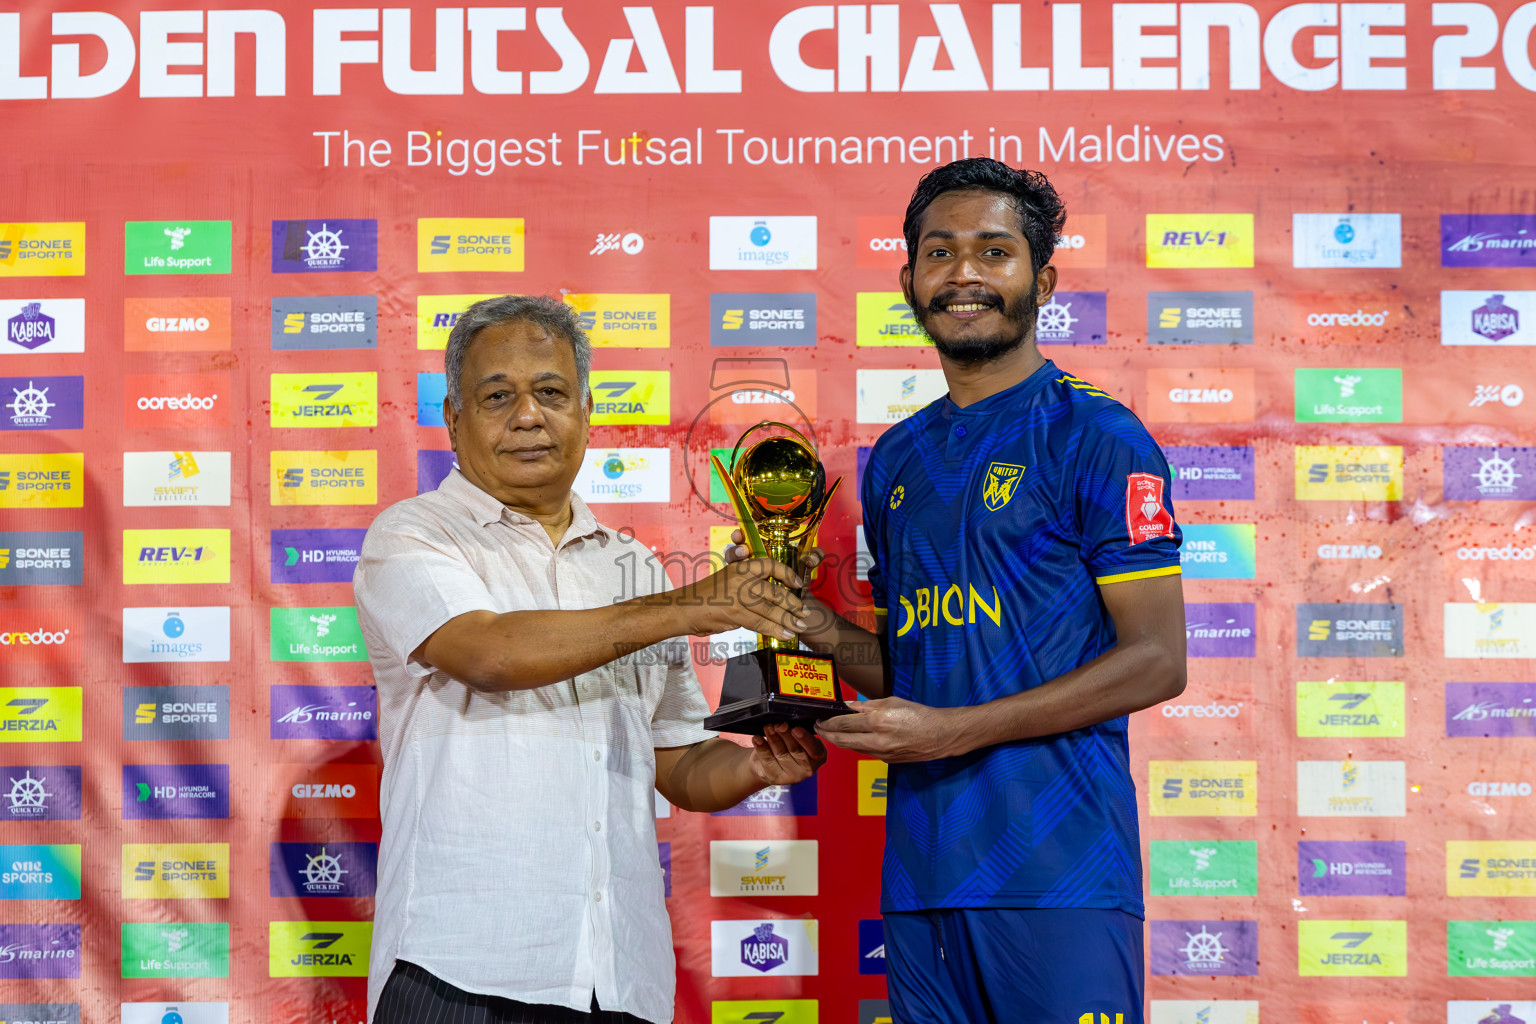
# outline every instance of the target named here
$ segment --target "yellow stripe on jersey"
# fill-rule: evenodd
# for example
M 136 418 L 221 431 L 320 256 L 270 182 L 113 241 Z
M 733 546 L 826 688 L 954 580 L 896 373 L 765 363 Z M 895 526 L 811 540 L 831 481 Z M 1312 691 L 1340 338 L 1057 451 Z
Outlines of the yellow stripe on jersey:
M 1064 374 L 1055 381 L 1066 384 L 1075 389 L 1083 391 L 1095 396 L 1113 398 L 1097 386 L 1078 377 L 1068 374 Z
M 1130 572 L 1095 578 L 1095 582 L 1102 586 L 1108 584 L 1173 575 L 1181 575 L 1181 566 L 1168 566 L 1153 569 Z

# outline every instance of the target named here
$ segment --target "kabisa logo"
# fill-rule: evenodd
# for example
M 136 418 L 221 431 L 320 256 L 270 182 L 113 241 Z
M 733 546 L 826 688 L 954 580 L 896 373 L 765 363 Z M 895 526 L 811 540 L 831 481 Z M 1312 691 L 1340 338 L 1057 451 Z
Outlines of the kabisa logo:
M 1257 974 L 1258 932 L 1256 921 L 1229 920 L 1151 921 L 1151 973 L 1157 976 L 1251 976 Z
M 1536 683 L 1510 682 L 1447 682 L 1445 690 L 1445 724 L 1447 737 L 1503 738 L 1508 737 L 1536 737 Z
M 194 686 L 127 686 L 122 690 L 123 736 L 124 741 L 229 739 L 229 687 L 225 685 L 198 685 Z
M 1449 976 L 1512 977 L 1536 977 L 1536 921 L 1447 921 L 1447 966 Z
M 22 378 L 0 377 L 0 399 L 6 412 L 0 414 L 0 430 L 65 430 L 80 429 L 83 425 L 83 376 L 63 377 L 32 377 Z
M 1302 919 L 1298 922 L 1299 974 L 1304 977 L 1335 976 L 1404 977 L 1407 972 L 1407 937 L 1405 921 L 1313 920 Z
M 374 427 L 378 423 L 377 376 L 376 372 L 336 372 L 319 374 L 273 373 L 270 378 L 271 426 L 275 428 L 292 427 Z
M 817 297 L 815 293 L 715 293 L 710 296 L 710 346 L 814 346 L 817 342 Z
M 83 453 L 59 453 L 55 454 L 0 454 L 0 508 L 79 508 L 83 506 Z
M 0 533 L 0 586 L 65 585 L 80 585 L 82 581 L 83 535 L 82 531 L 7 531 Z
M 1444 637 L 1444 656 L 1448 658 L 1526 658 L 1536 656 L 1536 603 L 1448 602 L 1443 605 Z
M 124 584 L 228 583 L 230 579 L 230 531 L 226 529 L 181 529 L 177 530 L 123 530 Z
M 38 743 L 43 742 L 77 742 L 81 740 L 82 718 L 82 691 L 80 687 L 0 687 L 0 742 Z
M 1252 214 L 1147 214 L 1146 219 L 1146 236 L 1147 266 L 1151 268 L 1251 268 L 1254 264 L 1254 219 Z
M 741 940 L 741 963 L 761 972 L 766 972 L 787 962 L 789 953 L 787 940 L 783 937 L 775 934 L 773 922 L 767 922 L 755 927 L 751 936 Z
M 1147 296 L 1147 340 L 1149 344 L 1252 344 L 1254 339 L 1253 293 L 1249 291 L 1232 292 L 1149 292 Z
M 725 810 L 713 812 L 713 816 L 741 816 L 745 817 L 780 816 L 808 816 L 818 814 L 818 792 L 815 775 L 788 786 L 778 785 L 766 787 L 734 806 Z
M 20 765 L 0 769 L 0 820 L 24 821 L 79 820 L 81 816 L 81 766 L 47 765 Z
M 20 223 L 0 223 L 0 278 L 55 276 L 82 276 L 85 272 L 85 222 Z
M 1440 218 L 1442 265 L 1448 267 L 1536 267 L 1536 214 L 1442 214 Z
M 127 820 L 203 819 L 225 819 L 229 818 L 230 770 L 226 764 L 125 765 L 122 769 L 122 817 Z
M 417 257 L 418 273 L 469 271 L 518 272 L 524 269 L 524 222 L 522 218 L 419 218 L 418 223 Z
M 275 921 L 269 923 L 269 976 L 275 977 L 367 977 L 373 923 L 366 921 Z
M 1251 840 L 1207 841 L 1154 840 L 1150 842 L 1150 891 L 1154 895 L 1195 896 L 1255 896 L 1257 883 L 1257 843 Z
M 1331 680 L 1327 681 L 1298 681 L 1297 686 L 1296 713 L 1297 736 L 1302 737 L 1400 737 L 1405 734 L 1406 701 L 1404 683 L 1384 681 L 1352 682 Z
M 1293 266 L 1299 268 L 1355 268 L 1360 267 L 1401 268 L 1401 214 L 1313 214 L 1293 213 Z
M 1518 332 L 1520 328 L 1520 314 L 1518 310 L 1506 305 L 1504 294 L 1492 294 L 1485 301 L 1483 305 L 1473 310 L 1471 328 L 1473 333 L 1485 338 L 1492 342 L 1498 342 Z
M 34 352 L 53 353 L 79 353 L 84 351 L 85 335 L 84 327 L 85 313 L 84 299 L 69 298 L 51 299 L 0 299 L 0 320 L 5 326 L 5 342 L 0 345 L 0 355 L 23 355 Z
M 161 298 L 128 297 L 124 301 L 124 350 L 129 351 L 167 351 L 188 352 L 228 350 L 231 345 L 233 312 L 231 299 L 227 297 L 184 296 Z
M 716 920 L 711 922 L 712 971 L 713 977 L 750 977 L 798 975 L 816 975 L 818 971 L 818 923 L 815 919 L 785 918 L 772 920 Z
M 80 979 L 81 926 L 77 924 L 2 924 L 0 928 L 0 980 Z
M 1532 329 L 1531 313 L 1536 312 L 1536 291 L 1443 290 L 1440 294 L 1441 316 L 1441 343 L 1447 346 L 1490 346 L 1511 347 L 1536 345 L 1536 330 Z
M 343 295 L 306 297 L 273 297 L 270 309 L 270 347 L 275 350 L 376 349 L 378 333 L 378 299 L 371 295 Z
M 1330 422 L 1334 423 L 1375 422 L 1397 423 L 1403 420 L 1402 370 L 1397 368 L 1297 368 L 1294 372 L 1295 417 L 1297 422 Z
M 190 606 L 127 608 L 123 609 L 123 663 L 184 662 L 226 662 L 230 660 L 230 608 L 226 606 L 188 607 Z
M 121 928 L 121 969 L 124 978 L 167 978 L 198 977 L 221 978 L 228 977 L 230 926 L 226 923 L 124 923 Z
M 671 375 L 669 371 L 632 371 L 594 370 L 590 374 L 594 403 L 591 424 L 596 425 L 664 425 L 670 422 L 670 393 Z
M 1181 572 L 1187 578 L 1224 579 L 1253 579 L 1256 575 L 1256 524 L 1187 524 L 1183 526 L 1183 542 L 1180 549 Z
M 1177 500 L 1252 500 L 1254 496 L 1254 451 L 1252 447 L 1190 446 L 1169 446 L 1162 449 L 1169 466 L 1173 482 L 1173 497 Z
M 270 894 L 272 898 L 309 897 L 371 897 L 375 894 L 378 844 L 369 842 L 272 843 L 270 847 Z
M 594 452 L 589 449 L 573 487 L 587 503 L 638 502 L 665 502 L 670 500 L 670 448 L 628 448 Z
M 445 350 L 448 338 L 460 315 L 476 302 L 500 296 L 490 293 L 475 294 L 419 295 L 416 302 L 417 312 L 417 348 L 424 350 Z
M 376 220 L 342 219 L 328 219 L 320 221 L 271 221 L 271 273 L 376 271 L 378 232 Z
M 977 626 L 979 610 L 982 622 L 990 621 L 994 627 L 1001 627 L 1004 610 L 997 587 L 990 583 L 952 582 L 918 588 L 909 595 L 897 595 L 902 615 L 895 635 L 901 638 L 913 630 L 967 628 Z
M 580 329 L 586 333 L 594 347 L 661 348 L 670 346 L 671 316 L 670 295 L 663 293 L 572 293 L 564 295 L 563 300 L 577 312 Z
M 927 333 L 918 322 L 914 313 L 901 292 L 859 292 L 856 296 L 856 345 L 861 346 L 890 347 L 927 347 L 930 343 Z
M 122 895 L 124 899 L 164 899 L 229 898 L 230 848 L 228 843 L 170 843 L 166 844 L 124 844 L 122 848 Z
M 940 369 L 864 369 L 856 369 L 856 421 L 860 423 L 891 424 L 899 422 L 945 395 L 949 389 Z
M 1402 498 L 1403 464 L 1403 449 L 1398 446 L 1299 446 L 1295 448 L 1295 487 L 1297 500 L 1396 501 Z
M 366 531 L 359 528 L 345 529 L 315 529 L 273 530 L 269 538 L 270 550 L 271 581 L 276 584 L 333 583 L 350 583 L 353 577 Z
M 1406 813 L 1406 785 L 1405 764 L 1401 761 L 1346 761 L 1297 761 L 1297 814 L 1304 817 L 1403 817 Z
M 601 255 L 608 252 L 619 251 L 626 255 L 637 255 L 644 249 L 645 241 L 642 235 L 632 231 L 625 233 L 616 232 L 608 233 L 598 233 L 591 249 L 587 255 Z
M 274 505 L 372 505 L 377 503 L 377 452 L 373 450 L 338 450 L 334 451 L 271 451 L 270 456 L 270 503 Z
M 1152 816 L 1254 816 L 1256 812 L 1256 761 L 1150 761 L 1149 766 L 1149 805 Z
M 813 216 L 778 216 L 764 217 L 710 216 L 709 270 L 817 270 L 817 218 Z
M 1051 299 L 1038 309 L 1035 336 L 1038 344 L 1082 345 L 1104 345 L 1107 341 L 1107 294 L 1103 292 L 1062 292 L 1054 293 Z
M 1449 500 L 1512 500 L 1527 501 L 1536 499 L 1536 447 L 1499 447 L 1443 446 L 1444 496 Z
M 0 846 L 0 900 L 80 900 L 81 846 L 73 844 Z
M 1298 893 L 1303 896 L 1403 896 L 1406 891 L 1406 843 L 1399 841 L 1300 841 L 1298 845 Z
M 1254 657 L 1256 652 L 1256 611 L 1254 603 L 1186 603 L 1186 642 L 1189 657 Z
M 231 452 L 154 451 L 150 452 L 125 452 L 123 456 L 124 507 L 189 506 L 229 506 L 231 498 Z
M 1446 865 L 1447 895 L 1454 897 L 1536 897 L 1536 842 L 1522 841 L 1454 841 L 1446 842 Z
M 270 636 L 270 656 L 272 661 L 310 661 L 315 662 L 368 661 L 368 655 L 358 622 L 356 607 L 350 606 L 333 607 L 271 608 L 269 614 Z
M 335 686 L 275 685 L 271 688 L 271 738 L 282 739 L 372 740 L 377 739 L 377 690 L 370 686 Z
M 1523 1024 L 1536 1019 L 1536 1000 L 1494 1002 L 1485 1000 L 1468 1001 L 1464 1000 L 1450 1000 L 1446 1002 L 1447 1024 Z
M 232 226 L 231 221 L 128 221 L 124 229 L 124 273 L 129 275 L 231 274 Z

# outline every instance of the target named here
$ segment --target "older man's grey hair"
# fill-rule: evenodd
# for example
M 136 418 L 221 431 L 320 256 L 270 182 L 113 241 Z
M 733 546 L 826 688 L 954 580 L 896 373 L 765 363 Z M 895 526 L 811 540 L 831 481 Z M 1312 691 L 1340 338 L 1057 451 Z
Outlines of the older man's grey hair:
M 509 295 L 482 300 L 472 305 L 460 315 L 449 336 L 445 354 L 445 372 L 448 397 L 455 411 L 463 408 L 461 377 L 469 346 L 479 331 L 488 327 L 506 324 L 529 323 L 540 327 L 552 337 L 569 341 L 573 351 L 581 400 L 585 402 L 590 396 L 591 343 L 581 328 L 575 311 L 564 302 L 545 296 L 513 296 Z

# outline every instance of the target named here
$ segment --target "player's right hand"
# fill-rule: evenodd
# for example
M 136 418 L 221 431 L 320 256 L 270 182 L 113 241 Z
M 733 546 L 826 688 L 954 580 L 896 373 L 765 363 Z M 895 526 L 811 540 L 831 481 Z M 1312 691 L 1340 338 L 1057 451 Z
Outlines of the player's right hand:
M 685 618 L 688 632 L 693 635 L 708 635 L 742 627 L 769 636 L 790 640 L 807 627 L 804 602 L 796 592 L 803 584 L 801 578 L 786 566 L 769 558 L 747 558 L 730 561 L 723 569 L 688 586 L 669 592 L 669 596 Z

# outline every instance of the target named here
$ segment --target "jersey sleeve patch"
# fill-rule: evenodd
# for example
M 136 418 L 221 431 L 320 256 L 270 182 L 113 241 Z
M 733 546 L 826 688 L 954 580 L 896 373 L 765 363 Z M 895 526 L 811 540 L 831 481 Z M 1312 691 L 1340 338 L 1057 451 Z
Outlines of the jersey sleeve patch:
M 1094 578 L 1096 583 L 1101 586 L 1116 583 L 1173 575 L 1181 575 L 1182 571 L 1180 566 L 1175 565 L 1103 576 Z
M 1133 546 L 1142 542 L 1173 535 L 1173 520 L 1164 500 L 1164 489 L 1167 483 L 1160 475 L 1143 472 L 1134 472 L 1127 475 L 1126 490 L 1126 520 L 1129 546 Z

